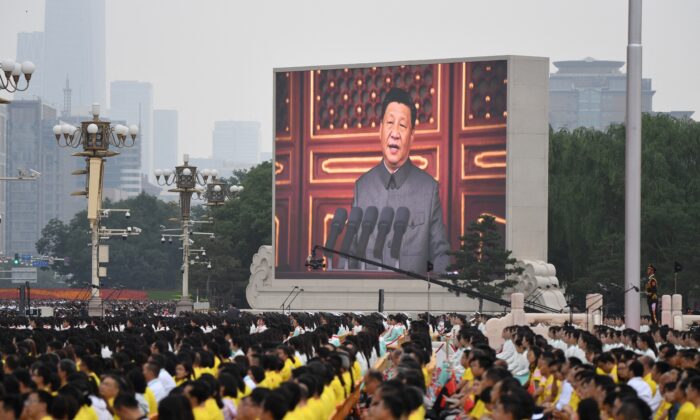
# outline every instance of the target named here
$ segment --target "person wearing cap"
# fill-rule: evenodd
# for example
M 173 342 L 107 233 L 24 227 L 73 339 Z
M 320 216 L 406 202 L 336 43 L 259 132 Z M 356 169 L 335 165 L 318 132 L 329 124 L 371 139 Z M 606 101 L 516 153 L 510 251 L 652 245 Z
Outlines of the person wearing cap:
M 649 311 L 651 318 L 652 324 L 658 324 L 656 313 L 657 308 L 658 304 L 658 292 L 657 294 L 658 287 L 656 277 L 655 278 L 656 269 L 651 263 L 647 267 L 647 272 L 648 280 L 645 289 Z
M 415 102 L 407 91 L 399 88 L 393 88 L 386 93 L 382 103 L 381 118 L 379 125 L 379 135 L 382 158 L 381 162 L 360 177 L 355 184 L 353 206 L 365 210 L 372 205 L 380 211 L 385 207 L 391 207 L 395 211 L 400 207 L 406 207 L 409 211 L 408 227 L 403 237 L 398 263 L 398 268 L 418 273 L 426 273 L 428 260 L 433 263 L 433 272 L 443 273 L 449 264 L 449 245 L 447 239 L 437 181 L 430 175 L 413 164 L 410 158 L 410 152 L 414 138 L 417 113 Z M 389 232 L 380 262 L 393 267 L 398 261 L 391 257 L 390 250 L 393 233 Z M 377 235 L 376 228 L 370 237 L 364 257 L 375 260 L 372 252 Z M 353 253 L 357 248 L 355 243 L 352 248 Z

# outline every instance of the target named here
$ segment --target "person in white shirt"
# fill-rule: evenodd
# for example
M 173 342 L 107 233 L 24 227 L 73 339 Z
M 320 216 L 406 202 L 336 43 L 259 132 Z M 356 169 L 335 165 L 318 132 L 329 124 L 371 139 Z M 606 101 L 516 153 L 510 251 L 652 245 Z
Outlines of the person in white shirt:
M 631 387 L 637 392 L 639 398 L 643 400 L 648 405 L 651 407 L 652 403 L 652 391 L 650 385 L 643 379 L 644 371 L 644 366 L 637 360 L 631 362 L 627 365 L 630 378 L 627 383 Z
M 143 369 L 143 374 L 146 379 L 148 388 L 153 392 L 157 402 L 159 402 L 168 395 L 163 385 L 159 379 L 158 376 L 160 368 L 157 364 L 148 362 L 144 364 Z
M 521 337 L 517 337 L 514 343 L 515 347 L 515 354 L 511 363 L 508 364 L 508 369 L 521 384 L 525 384 L 529 378 L 530 370 L 530 364 L 527 357 L 528 352 L 524 345 L 524 339 Z
M 503 344 L 501 352 L 496 355 L 497 358 L 508 362 L 514 355 L 515 351 L 514 345 L 512 341 L 512 330 L 509 326 L 503 330 L 502 334 L 502 338 L 505 340 Z

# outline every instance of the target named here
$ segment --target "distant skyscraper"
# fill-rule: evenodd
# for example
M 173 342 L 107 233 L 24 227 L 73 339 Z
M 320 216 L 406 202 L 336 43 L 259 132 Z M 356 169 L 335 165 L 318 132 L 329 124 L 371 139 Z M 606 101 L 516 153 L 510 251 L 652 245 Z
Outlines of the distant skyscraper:
M 255 121 L 216 121 L 213 136 L 213 156 L 217 159 L 222 159 L 230 164 L 250 166 L 257 164 L 259 160 L 260 123 Z
M 621 61 L 604 61 L 587 58 L 583 60 L 559 61 L 552 63 L 558 68 L 557 72 L 550 75 L 549 86 L 550 108 L 550 125 L 556 130 L 563 128 L 571 130 L 578 127 L 589 127 L 603 130 L 613 123 L 621 123 L 625 122 L 626 102 L 626 75 L 619 70 L 625 63 Z M 655 92 L 651 88 L 651 79 L 642 79 L 642 112 L 652 113 L 652 97 Z
M 15 177 L 19 169 L 33 169 L 39 171 L 41 175 L 38 180 L 6 183 L 6 213 L 3 221 L 6 241 L 6 253 L 36 254 L 35 245 L 41 235 L 41 231 L 51 218 L 56 218 L 69 222 L 76 212 L 85 206 L 85 197 L 71 197 L 70 192 L 84 188 L 85 177 L 73 177 L 69 174 L 75 169 L 85 167 L 84 160 L 72 156 L 69 150 L 58 149 L 51 127 L 57 123 L 56 110 L 36 100 L 30 101 L 15 101 L 8 106 L 7 155 L 7 173 Z
M 136 145 L 130 149 L 122 149 L 123 155 L 135 160 L 137 149 L 139 154 L 139 163 L 137 168 L 131 163 L 128 170 L 124 175 L 128 177 L 130 185 L 134 186 L 138 183 L 138 192 L 130 187 L 129 189 L 135 191 L 136 196 L 141 190 L 141 174 L 152 175 L 153 139 L 153 96 L 151 83 L 134 81 L 113 81 L 110 86 L 110 105 L 109 115 L 111 119 L 124 121 L 129 125 L 135 124 L 139 126 L 139 134 Z
M 45 11 L 44 60 L 38 68 L 36 74 L 43 74 L 42 100 L 61 110 L 66 77 L 70 80 L 72 91 L 72 99 L 73 111 L 75 115 L 87 116 L 92 103 L 100 103 L 104 108 L 106 104 L 105 15 L 105 0 L 46 0 Z
M 153 115 L 153 146 L 154 150 L 152 167 L 162 169 L 175 167 L 178 163 L 178 112 L 175 110 L 154 110 Z
M 37 66 L 37 71 L 32 75 L 30 88 L 24 91 L 15 93 L 14 99 L 34 99 L 42 97 L 44 75 L 47 71 L 44 67 L 44 32 L 20 32 L 17 37 L 17 51 L 16 58 L 18 62 L 31 61 Z

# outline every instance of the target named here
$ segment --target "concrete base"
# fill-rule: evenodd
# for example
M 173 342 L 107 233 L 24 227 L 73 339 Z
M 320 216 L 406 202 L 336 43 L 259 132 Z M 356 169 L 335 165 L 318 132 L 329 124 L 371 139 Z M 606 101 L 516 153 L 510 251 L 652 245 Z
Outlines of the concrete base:
M 92 296 L 88 302 L 88 315 L 91 317 L 104 317 L 104 308 L 103 303 L 101 298 L 97 296 Z
M 450 312 L 470 313 L 478 310 L 479 301 L 463 295 L 457 296 L 441 286 L 433 285 L 428 290 L 428 282 L 404 278 L 398 279 L 374 279 L 362 278 L 346 279 L 323 279 L 313 278 L 291 279 L 274 279 L 272 263 L 274 259 L 271 246 L 262 246 L 253 258 L 249 283 L 246 290 L 246 297 L 252 309 L 277 312 L 294 287 L 297 286 L 304 291 L 292 302 L 291 311 L 326 311 L 333 312 L 378 311 L 378 291 L 383 288 L 385 292 L 384 311 L 389 312 L 426 312 L 429 308 L 431 313 Z M 529 262 L 525 270 L 528 275 L 520 279 L 515 291 L 522 291 L 526 296 L 539 296 L 534 300 L 538 303 L 549 306 L 558 311 L 564 308 L 566 303 L 556 280 L 553 266 L 542 263 Z M 506 312 L 508 308 L 484 301 L 483 312 L 487 313 Z
M 182 298 L 181 300 L 177 302 L 176 307 L 176 314 L 180 315 L 178 314 L 185 312 L 193 312 L 194 308 L 194 304 L 193 301 L 188 298 Z

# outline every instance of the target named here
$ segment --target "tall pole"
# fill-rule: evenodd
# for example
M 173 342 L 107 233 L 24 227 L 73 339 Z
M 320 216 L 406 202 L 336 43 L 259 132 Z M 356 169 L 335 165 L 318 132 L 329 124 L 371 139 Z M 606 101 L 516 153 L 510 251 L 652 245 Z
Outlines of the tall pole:
M 96 301 L 100 299 L 99 263 L 98 255 L 99 245 L 99 220 L 97 219 L 91 222 L 91 297 L 92 307 L 99 303 L 101 306 L 101 302 Z
M 189 219 L 184 216 L 182 221 L 183 239 L 183 268 L 182 291 L 182 301 L 189 300 L 188 280 L 189 272 Z
M 625 327 L 639 331 L 640 325 L 640 296 L 638 292 L 631 290 L 639 290 L 640 282 L 639 272 L 641 267 L 640 254 L 641 242 L 640 238 L 641 222 L 641 101 L 642 55 L 641 33 L 642 19 L 642 0 L 629 0 L 628 44 L 627 49 L 627 103 L 626 126 L 626 150 L 625 195 L 625 290 L 629 291 L 625 296 Z

